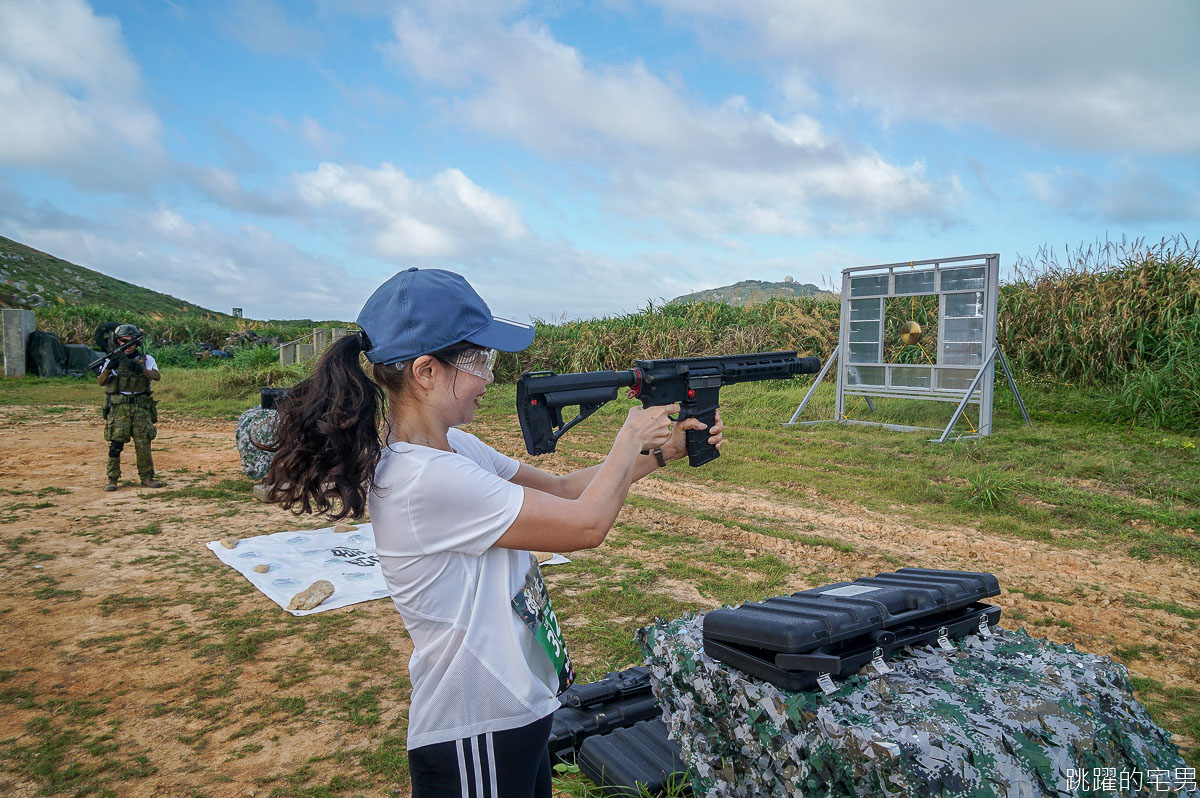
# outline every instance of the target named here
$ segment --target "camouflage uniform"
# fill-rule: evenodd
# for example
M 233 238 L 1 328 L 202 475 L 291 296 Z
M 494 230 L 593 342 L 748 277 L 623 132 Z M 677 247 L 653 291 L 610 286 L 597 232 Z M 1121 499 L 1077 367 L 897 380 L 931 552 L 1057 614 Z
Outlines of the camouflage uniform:
M 1002 798 L 1132 795 L 1197 796 L 1194 771 L 1187 768 L 1169 734 L 1154 723 L 1143 706 L 1133 698 L 1126 668 L 1109 658 L 1082 653 L 1070 647 L 998 629 L 988 638 L 972 636 L 954 642 L 952 651 L 921 645 L 892 655 L 891 672 L 879 676 L 870 668 L 839 683 L 833 695 L 812 691 L 788 692 L 712 659 L 703 652 L 702 616 L 657 623 L 637 633 L 671 737 L 680 742 L 695 794 L 707 798 L 778 796 L 920 796 Z
M 135 370 L 128 358 L 122 358 L 118 365 L 118 370 L 104 385 L 107 396 L 104 438 L 110 443 L 107 465 L 107 477 L 111 483 L 120 479 L 120 455 L 125 443 L 132 439 L 135 445 L 137 466 L 139 478 L 142 482 L 154 479 L 154 468 L 151 453 L 151 441 L 156 437 L 157 403 L 152 397 L 149 379 L 143 370 Z

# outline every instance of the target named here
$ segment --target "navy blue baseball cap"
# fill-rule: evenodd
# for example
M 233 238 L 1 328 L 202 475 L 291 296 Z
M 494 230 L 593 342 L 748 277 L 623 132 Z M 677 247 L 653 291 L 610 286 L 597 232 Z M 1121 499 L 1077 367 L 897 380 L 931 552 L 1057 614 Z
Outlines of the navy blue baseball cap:
M 365 353 L 371 363 L 386 364 L 408 361 L 425 354 L 430 354 L 465 340 L 480 347 L 512 352 L 526 349 L 532 342 L 535 333 L 532 325 L 495 317 L 477 292 L 459 274 L 437 269 L 420 269 L 413 267 L 395 275 L 378 288 L 366 302 L 356 321 L 370 340 L 372 348 Z

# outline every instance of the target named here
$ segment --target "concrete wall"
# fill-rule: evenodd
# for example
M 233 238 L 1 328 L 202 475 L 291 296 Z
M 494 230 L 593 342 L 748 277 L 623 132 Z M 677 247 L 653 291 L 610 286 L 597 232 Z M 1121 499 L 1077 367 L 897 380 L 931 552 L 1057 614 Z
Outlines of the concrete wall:
M 331 332 L 329 328 L 314 328 L 312 336 L 312 347 L 315 354 L 322 353 L 331 344 Z
M 280 365 L 290 365 L 321 354 L 336 341 L 351 333 L 347 328 L 314 328 L 312 334 L 304 338 L 294 342 L 281 345 L 279 349 Z
M 29 336 L 37 329 L 34 311 L 19 309 L 2 309 L 4 377 L 23 377 L 26 373 L 26 347 Z

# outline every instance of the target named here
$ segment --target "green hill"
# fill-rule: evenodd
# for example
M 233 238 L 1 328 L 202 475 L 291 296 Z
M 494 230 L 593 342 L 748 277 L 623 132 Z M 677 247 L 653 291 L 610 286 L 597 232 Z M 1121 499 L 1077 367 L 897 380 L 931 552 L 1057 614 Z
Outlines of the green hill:
M 139 314 L 193 314 L 214 317 L 231 318 L 228 314 L 218 313 L 180 299 L 123 281 L 66 261 L 4 237 L 0 235 L 0 307 L 37 309 L 62 305 L 104 305 Z
M 815 285 L 798 283 L 789 278 L 782 282 L 774 282 L 754 280 L 744 280 L 731 285 L 684 295 L 671 300 L 673 303 L 718 302 L 738 306 L 752 305 L 776 298 L 790 298 L 813 296 L 825 298 L 832 296 Z

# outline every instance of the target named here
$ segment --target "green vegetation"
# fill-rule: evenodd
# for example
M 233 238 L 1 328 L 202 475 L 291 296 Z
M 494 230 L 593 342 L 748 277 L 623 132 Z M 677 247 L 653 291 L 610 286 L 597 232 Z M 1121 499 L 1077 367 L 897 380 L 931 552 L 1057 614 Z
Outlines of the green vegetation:
M 829 291 L 824 292 L 816 285 L 798 283 L 788 277 L 784 282 L 772 282 L 756 280 L 744 280 L 728 286 L 691 293 L 675 298 L 671 303 L 713 302 L 741 306 L 759 303 L 774 298 L 790 298 L 802 296 L 814 296 L 824 293 L 827 297 L 832 295 Z
M 1045 249 L 1035 261 L 1021 263 L 1023 279 L 1002 289 L 999 339 L 1020 370 L 1083 386 L 1111 386 L 1116 390 L 1102 410 L 1108 418 L 1176 430 L 1200 429 L 1200 243 L 1190 245 L 1181 237 L 1147 247 L 1140 241 L 1125 245 L 1107 243 L 1065 254 L 1063 263 Z
M 202 341 L 221 347 L 227 338 L 242 330 L 251 330 L 264 337 L 276 336 L 283 341 L 294 340 L 310 333 L 314 326 L 347 326 L 339 322 L 316 323 L 308 320 L 262 321 L 235 318 L 206 311 L 144 312 L 119 304 L 91 304 L 77 305 L 57 304 L 35 309 L 39 329 L 56 334 L 63 343 L 80 343 L 94 346 L 94 332 L 98 326 L 107 322 L 132 323 L 146 334 L 148 350 L 158 358 L 160 352 L 166 362 L 176 365 L 195 364 L 194 353 Z M 158 341 L 173 342 L 159 346 Z
M 708 302 L 666 304 L 660 307 L 649 305 L 639 313 L 551 325 L 539 323 L 533 345 L 524 352 L 499 356 L 496 370 L 498 382 L 514 380 L 523 370 L 546 369 L 561 372 L 630 368 L 635 360 L 708 354 L 712 355 L 795 349 L 803 353 L 827 355 L 837 343 L 839 304 L 833 301 L 804 297 L 795 299 L 776 299 L 745 307 Z

